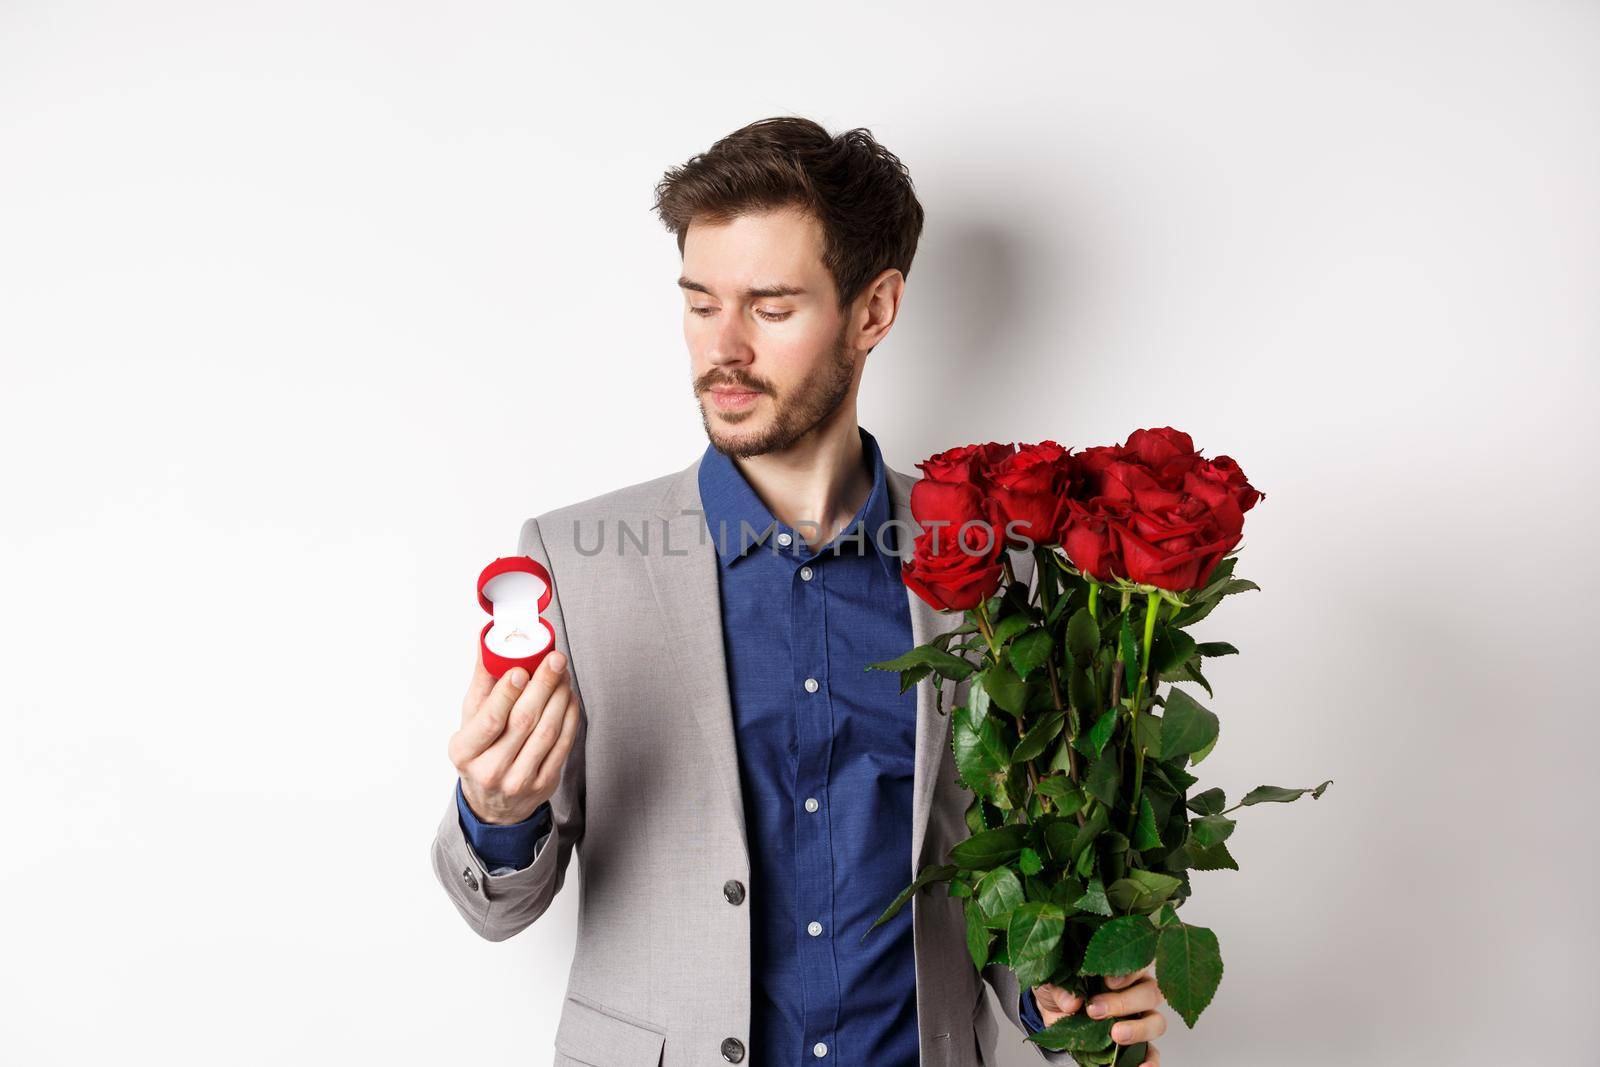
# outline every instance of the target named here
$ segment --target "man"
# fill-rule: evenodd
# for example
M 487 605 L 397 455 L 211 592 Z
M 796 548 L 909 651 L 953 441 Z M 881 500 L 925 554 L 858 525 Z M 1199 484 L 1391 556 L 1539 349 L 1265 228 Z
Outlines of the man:
M 863 939 L 870 925 L 913 875 L 964 837 L 967 802 L 929 680 L 901 694 L 897 674 L 865 670 L 954 625 L 902 586 L 899 564 L 917 530 L 907 504 L 913 477 L 886 467 L 875 438 L 856 423 L 856 398 L 867 356 L 891 330 L 924 218 L 903 165 L 861 129 L 834 137 L 806 119 L 775 118 L 748 125 L 663 177 L 655 207 L 680 244 L 691 382 L 710 443 L 689 467 L 527 520 L 518 548 L 550 569 L 557 648 L 529 681 L 519 670 L 493 681 L 478 661 L 448 752 L 460 778 L 433 845 L 433 869 L 459 911 L 483 938 L 505 940 L 541 917 L 562 885 L 572 851 L 582 852 L 578 944 L 555 1042 L 556 1064 L 683 1065 L 749 1059 L 759 1067 L 993 1064 L 998 1028 L 966 947 L 961 903 L 935 886 Z M 1146 1043 L 1166 1030 L 1155 982 L 1147 971 L 1115 980 L 1089 1014 L 1115 1016 L 1118 1044 Z M 1082 1006 L 1051 985 L 1020 993 L 1010 970 L 992 963 L 984 970 L 1014 1026 L 1031 1033 Z M 1074 1061 L 1026 1042 L 1047 1063 Z M 1031 575 L 1031 555 L 1013 552 L 1014 566 Z

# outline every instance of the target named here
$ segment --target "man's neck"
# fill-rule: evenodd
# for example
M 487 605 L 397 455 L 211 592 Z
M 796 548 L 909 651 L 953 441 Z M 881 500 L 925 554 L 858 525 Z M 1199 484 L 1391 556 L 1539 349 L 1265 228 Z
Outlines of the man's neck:
M 833 419 L 821 423 L 787 450 L 733 460 L 758 496 L 779 521 L 795 529 L 812 550 L 827 543 L 852 519 L 871 493 L 872 475 L 865 463 L 864 451 L 853 408 L 846 403 Z

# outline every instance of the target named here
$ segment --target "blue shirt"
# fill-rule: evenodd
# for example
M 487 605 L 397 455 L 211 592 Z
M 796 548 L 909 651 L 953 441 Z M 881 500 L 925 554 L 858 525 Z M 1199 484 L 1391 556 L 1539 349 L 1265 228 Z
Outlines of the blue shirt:
M 873 487 L 857 514 L 825 547 L 809 549 L 799 531 L 776 520 L 732 460 L 708 444 L 699 469 L 700 500 L 719 561 L 719 597 L 751 866 L 751 1063 L 796 1066 L 825 1063 L 847 1067 L 917 1067 L 919 1053 L 911 908 L 907 907 L 861 942 L 869 926 L 911 879 L 911 814 L 917 708 L 915 688 L 900 694 L 897 673 L 865 670 L 867 664 L 896 657 L 913 646 L 909 606 L 892 538 L 896 535 L 883 458 L 874 436 L 858 428 Z M 463 831 L 492 874 L 527 866 L 548 829 L 548 803 L 520 824 L 487 827 L 472 815 L 457 785 Z M 1024 1018 L 1042 1028 L 1030 991 L 1023 996 Z

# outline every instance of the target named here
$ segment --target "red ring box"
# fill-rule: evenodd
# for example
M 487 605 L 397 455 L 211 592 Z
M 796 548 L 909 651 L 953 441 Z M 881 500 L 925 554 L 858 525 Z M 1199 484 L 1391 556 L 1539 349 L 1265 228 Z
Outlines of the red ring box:
M 491 676 L 498 678 L 513 667 L 524 667 L 531 674 L 554 647 L 556 639 L 551 624 L 541 616 L 553 597 L 553 586 L 547 569 L 529 556 L 499 557 L 485 567 L 477 582 L 478 602 L 493 617 L 480 633 L 480 650 L 484 666 Z

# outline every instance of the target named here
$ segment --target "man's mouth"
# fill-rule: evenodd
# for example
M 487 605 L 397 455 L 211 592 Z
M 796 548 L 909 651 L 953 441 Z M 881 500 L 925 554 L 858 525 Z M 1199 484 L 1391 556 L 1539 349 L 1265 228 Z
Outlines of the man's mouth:
M 761 394 L 757 391 L 730 387 L 715 387 L 709 390 L 717 407 L 723 410 L 742 410 L 751 406 Z

